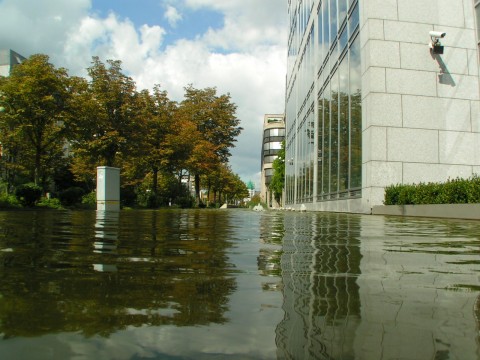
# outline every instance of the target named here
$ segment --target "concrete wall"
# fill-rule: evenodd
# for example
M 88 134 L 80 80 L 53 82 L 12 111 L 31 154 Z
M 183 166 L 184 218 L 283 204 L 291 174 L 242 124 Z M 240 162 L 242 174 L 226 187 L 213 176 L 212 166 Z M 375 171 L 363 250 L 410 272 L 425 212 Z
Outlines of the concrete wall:
M 361 0 L 362 87 L 363 125 L 363 171 L 362 208 L 365 213 L 374 206 L 382 204 L 385 186 L 398 183 L 441 182 L 454 177 L 468 177 L 480 171 L 480 108 L 477 40 L 476 38 L 473 1 L 466 0 Z M 448 35 L 440 41 L 445 47 L 443 55 L 433 55 L 428 47 L 431 29 L 445 31 Z

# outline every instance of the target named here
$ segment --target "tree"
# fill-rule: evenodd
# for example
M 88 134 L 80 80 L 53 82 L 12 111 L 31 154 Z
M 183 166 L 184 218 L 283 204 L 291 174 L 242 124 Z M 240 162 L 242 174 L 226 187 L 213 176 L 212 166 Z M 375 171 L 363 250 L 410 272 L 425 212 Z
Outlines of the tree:
M 273 192 L 276 201 L 280 203 L 282 194 L 285 184 L 285 141 L 283 141 L 280 151 L 278 153 L 277 158 L 273 162 L 272 166 L 273 170 L 273 175 L 271 181 L 269 185 L 269 189 Z
M 78 117 L 74 127 L 74 139 L 73 144 L 75 155 L 73 166 L 73 172 L 78 176 L 94 172 L 96 167 L 101 165 L 112 166 L 119 166 L 123 156 L 127 155 L 133 140 L 133 136 L 137 129 L 135 119 L 139 112 L 135 82 L 129 77 L 122 73 L 121 61 L 115 60 L 107 60 L 106 64 L 102 63 L 98 57 L 93 57 L 92 66 L 87 69 L 90 77 L 90 82 L 84 83 L 77 81 Z
M 249 194 L 247 186 L 241 179 L 238 174 L 232 173 L 231 174 L 229 181 L 226 188 L 224 190 L 225 195 L 227 196 L 230 201 L 240 201 L 249 196 Z
M 142 179 L 147 173 L 151 173 L 152 177 L 152 193 L 155 199 L 158 197 L 158 177 L 160 172 L 173 173 L 173 158 L 175 151 L 173 139 L 176 132 L 175 120 L 175 115 L 177 108 L 177 104 L 169 99 L 166 91 L 162 91 L 157 84 L 153 90 L 153 95 L 146 90 L 141 91 L 138 96 L 139 108 L 139 115 L 136 121 L 137 127 L 135 135 L 137 139 L 134 143 L 129 152 L 132 155 L 126 161 L 125 171 L 134 182 Z
M 181 120 L 189 123 L 190 130 L 192 131 L 190 150 L 185 165 L 192 175 L 194 175 L 195 183 L 196 200 L 199 205 L 200 201 L 200 176 L 214 169 L 217 164 L 222 163 L 227 163 L 228 159 L 231 155 L 230 150 L 236 140 L 242 129 L 239 125 L 240 120 L 235 117 L 236 109 L 236 105 L 231 102 L 231 98 L 229 94 L 217 96 L 216 88 L 195 89 L 192 85 L 185 88 L 185 98 L 180 107 Z
M 2 126 L 2 137 L 3 151 L 6 156 L 13 164 L 8 164 L 10 168 L 14 167 L 18 170 L 33 170 L 27 175 L 37 185 L 42 185 L 45 189 L 47 182 L 55 163 L 59 162 L 63 154 L 63 147 L 65 143 L 65 120 L 68 114 L 65 104 L 67 103 L 70 96 L 68 85 L 68 75 L 66 69 L 61 68 L 57 69 L 50 63 L 47 55 L 36 54 L 32 56 L 21 64 L 14 67 L 10 76 L 2 81 L 0 90 L 4 101 L 9 104 L 9 112 L 3 117 Z

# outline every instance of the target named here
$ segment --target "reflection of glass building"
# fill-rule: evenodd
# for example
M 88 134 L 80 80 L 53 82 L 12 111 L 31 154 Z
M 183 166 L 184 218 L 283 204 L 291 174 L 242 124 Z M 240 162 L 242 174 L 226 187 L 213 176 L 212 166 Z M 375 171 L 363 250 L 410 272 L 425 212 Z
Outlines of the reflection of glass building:
M 266 203 L 268 207 L 277 207 L 281 204 L 276 203 L 274 198 L 268 187 L 273 175 L 272 163 L 276 159 L 281 148 L 281 144 L 285 137 L 285 131 L 284 114 L 267 114 L 264 118 L 262 149 L 261 178 L 261 200 Z
M 286 207 L 298 208 L 303 204 L 310 210 L 329 211 L 370 212 L 373 205 L 382 205 L 385 186 L 398 183 L 441 182 L 454 177 L 468 177 L 480 171 L 480 111 L 478 54 L 474 6 L 461 1 L 409 0 L 381 1 L 365 0 L 290 0 L 288 6 L 290 22 L 286 101 Z M 443 54 L 434 54 L 429 46 L 431 30 L 444 31 L 448 34 L 441 42 L 445 47 Z
M 354 359 L 356 333 L 361 321 L 360 290 L 357 280 L 360 275 L 360 266 L 362 258 L 359 245 L 360 219 L 349 217 L 343 214 L 329 214 L 320 218 L 315 215 L 298 217 L 289 213 L 285 217 L 285 235 L 283 239 L 283 253 L 281 259 L 284 303 L 282 307 L 285 315 L 276 332 L 279 358 L 296 359 Z

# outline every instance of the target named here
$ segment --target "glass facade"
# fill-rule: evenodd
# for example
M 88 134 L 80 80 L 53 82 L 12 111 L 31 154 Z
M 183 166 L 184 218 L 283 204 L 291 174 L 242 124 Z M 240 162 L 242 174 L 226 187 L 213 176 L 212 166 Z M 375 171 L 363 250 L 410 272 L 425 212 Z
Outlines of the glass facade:
M 286 111 L 286 204 L 296 204 L 361 196 L 362 183 L 361 176 L 361 123 L 361 87 L 359 29 L 359 9 L 358 0 L 289 1 L 290 29 L 288 63 Z

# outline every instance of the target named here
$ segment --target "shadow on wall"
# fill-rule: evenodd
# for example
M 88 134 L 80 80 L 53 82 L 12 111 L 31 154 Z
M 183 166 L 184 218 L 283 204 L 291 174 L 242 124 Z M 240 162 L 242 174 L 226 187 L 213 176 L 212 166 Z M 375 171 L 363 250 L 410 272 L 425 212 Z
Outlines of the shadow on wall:
M 436 60 L 439 65 L 440 69 L 440 72 L 438 76 L 439 82 L 440 84 L 447 85 L 454 87 L 456 86 L 456 84 L 450 72 L 449 71 L 447 66 L 440 55 L 438 54 L 434 54 L 431 50 L 431 55 L 434 60 Z

